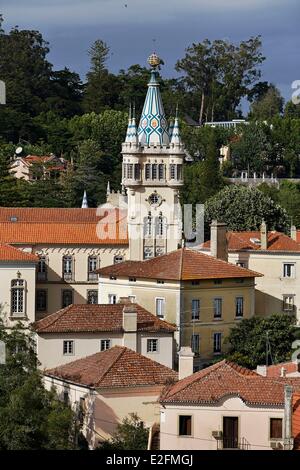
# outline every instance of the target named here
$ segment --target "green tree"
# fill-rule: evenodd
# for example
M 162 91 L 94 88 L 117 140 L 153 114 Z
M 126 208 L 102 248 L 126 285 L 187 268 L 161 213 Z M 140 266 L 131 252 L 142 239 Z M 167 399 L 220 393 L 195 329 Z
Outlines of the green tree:
M 264 94 L 252 103 L 250 109 L 250 113 L 249 118 L 262 121 L 271 119 L 275 116 L 282 113 L 284 100 L 279 90 L 272 84 L 271 84 L 265 94 Z
M 285 210 L 270 198 L 257 189 L 252 187 L 247 187 L 235 185 L 231 185 L 224 188 L 214 196 L 208 199 L 205 204 L 205 220 L 208 225 L 212 220 L 217 219 L 218 221 L 226 223 L 229 230 L 238 231 L 249 230 L 259 230 L 262 220 L 266 220 L 265 221 L 269 230 L 288 231 L 289 225 L 289 218 Z
M 87 83 L 84 90 L 83 106 L 86 113 L 95 112 L 99 113 L 106 109 L 114 107 L 119 100 L 119 81 L 117 77 L 109 72 L 106 65 L 110 50 L 107 44 L 101 40 L 96 40 L 90 48 L 88 52 L 90 57 L 91 65 L 90 71 L 87 74 Z
M 37 361 L 33 336 L 25 332 L 21 324 L 15 325 L 9 333 L 1 319 L 0 326 L 0 338 L 6 345 L 6 363 L 0 365 L 0 450 L 9 450 L 71 449 L 76 447 L 74 436 L 76 429 L 75 415 L 71 408 L 60 402 L 54 390 L 48 391 L 44 388 L 41 372 L 37 368 Z
M 136 413 L 130 413 L 129 416 L 124 418 L 121 424 L 118 425 L 116 431 L 111 439 L 102 443 L 97 450 L 147 450 L 148 435 L 149 431 L 145 428 L 143 423 L 140 419 Z
M 257 317 L 242 320 L 238 325 L 230 330 L 230 333 L 226 340 L 229 348 L 226 358 L 243 366 L 253 369 L 258 365 L 264 365 L 268 360 L 268 364 L 284 362 L 291 359 L 292 351 L 292 344 L 295 338 L 295 319 L 291 316 L 280 314 L 274 314 L 267 318 Z

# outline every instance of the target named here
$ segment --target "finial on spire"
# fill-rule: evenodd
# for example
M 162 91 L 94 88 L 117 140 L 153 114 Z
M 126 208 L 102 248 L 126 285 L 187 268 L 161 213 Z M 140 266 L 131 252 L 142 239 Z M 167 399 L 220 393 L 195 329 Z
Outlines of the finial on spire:
M 88 208 L 88 204 L 87 195 L 86 191 L 84 191 L 82 202 L 81 208 L 84 209 Z
M 161 60 L 155 52 L 149 56 L 148 61 L 149 65 L 154 69 L 155 69 L 161 64 Z

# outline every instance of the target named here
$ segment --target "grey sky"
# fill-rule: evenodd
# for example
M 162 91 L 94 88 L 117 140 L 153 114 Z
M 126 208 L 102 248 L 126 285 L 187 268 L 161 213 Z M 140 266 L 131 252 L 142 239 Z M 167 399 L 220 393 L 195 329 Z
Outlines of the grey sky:
M 8 29 L 15 24 L 22 28 L 39 29 L 50 43 L 51 51 L 49 59 L 57 69 L 66 66 L 80 73 L 83 79 L 88 67 L 87 49 L 93 41 L 101 37 L 111 46 L 110 69 L 115 72 L 136 63 L 145 64 L 147 56 L 155 48 L 166 64 L 162 72 L 165 76 L 175 75 L 174 66 L 176 60 L 184 55 L 184 49 L 193 42 L 199 42 L 205 38 L 214 39 L 227 38 L 231 41 L 236 42 L 261 33 L 263 42 L 263 51 L 267 59 L 263 67 L 263 79 L 273 82 L 279 87 L 286 98 L 290 100 L 292 80 L 300 79 L 299 60 L 300 41 L 299 36 L 300 0 L 106 0 L 0 0 L 0 10 L 5 19 L 4 28 Z

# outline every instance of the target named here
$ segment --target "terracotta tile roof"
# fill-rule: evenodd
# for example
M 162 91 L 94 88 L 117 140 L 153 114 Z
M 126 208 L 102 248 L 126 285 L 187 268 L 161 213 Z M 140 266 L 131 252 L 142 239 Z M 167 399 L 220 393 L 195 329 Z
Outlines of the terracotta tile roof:
M 39 333 L 80 332 L 97 332 L 101 331 L 112 332 L 123 332 L 123 309 L 128 306 L 120 303 L 118 304 L 89 304 L 71 305 L 34 323 L 33 328 Z M 171 333 L 175 331 L 176 327 L 158 318 L 137 304 L 130 304 L 128 305 L 137 310 L 137 331 L 158 332 L 163 331 Z
M 288 361 L 290 362 L 281 363 L 273 365 L 267 367 L 267 377 L 272 377 L 277 378 L 281 376 L 282 367 L 284 369 L 285 369 L 286 374 L 290 374 L 298 372 L 298 364 L 295 362 Z
M 97 388 L 130 387 L 153 385 L 164 385 L 168 383 L 176 381 L 178 376 L 175 371 L 125 347 L 116 346 L 103 352 L 100 352 L 79 360 L 45 371 L 45 374 L 56 378 L 60 378 L 90 387 Z
M 295 391 L 300 391 L 300 379 L 274 379 L 261 376 L 254 372 L 227 361 L 223 360 L 180 381 L 176 384 L 165 389 L 160 400 L 163 403 L 210 404 L 217 403 L 224 397 L 232 395 L 240 397 L 246 404 L 257 405 L 284 405 L 284 384 L 292 385 Z
M 229 231 L 227 234 L 228 250 L 232 251 L 249 250 L 253 250 L 260 251 L 261 249 L 260 244 L 254 242 L 255 238 L 260 241 L 260 231 L 237 232 L 233 232 Z M 280 232 L 274 231 L 270 231 L 268 234 L 268 246 L 267 251 L 279 251 L 300 252 L 300 245 L 295 241 L 285 234 Z M 201 245 L 201 249 L 210 249 L 210 241 L 207 241 Z
M 300 450 L 300 393 L 294 393 L 293 396 L 293 405 L 292 426 L 292 434 L 294 438 L 294 450 Z
M 112 210 L 104 210 L 97 214 L 97 208 L 92 209 L 38 208 L 0 208 L 0 242 L 15 244 L 41 244 L 45 243 L 50 244 L 83 244 L 100 245 L 113 244 L 128 245 L 126 226 L 126 211 Z
M 23 262 L 34 263 L 38 262 L 38 258 L 37 256 L 30 253 L 25 252 L 14 247 L 6 244 L 0 243 L 0 262 Z
M 263 275 L 255 272 L 212 257 L 208 255 L 186 248 L 181 248 L 168 254 L 147 260 L 141 261 L 128 261 L 102 268 L 96 271 L 102 276 L 133 276 L 143 278 L 175 280 L 209 279 L 222 278 L 251 278 Z

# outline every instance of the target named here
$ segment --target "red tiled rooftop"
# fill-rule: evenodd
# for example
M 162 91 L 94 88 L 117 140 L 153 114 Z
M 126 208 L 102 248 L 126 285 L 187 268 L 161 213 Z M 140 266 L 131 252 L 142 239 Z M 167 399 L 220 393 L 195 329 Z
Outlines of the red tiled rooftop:
M 295 362 L 288 361 L 290 362 L 287 362 L 271 365 L 267 367 L 267 377 L 270 377 L 277 378 L 281 376 L 282 369 L 285 369 L 285 373 L 288 374 L 294 373 L 298 372 L 298 364 Z
M 253 250 L 260 251 L 261 247 L 259 243 L 255 243 L 255 239 L 260 241 L 261 237 L 260 231 L 254 231 L 236 232 L 228 231 L 227 234 L 228 250 L 232 251 L 249 250 Z M 268 231 L 268 244 L 267 251 L 279 251 L 300 252 L 300 245 L 290 237 L 283 233 L 275 231 Z M 206 242 L 202 244 L 201 248 L 209 250 L 210 248 L 210 241 L 206 241 Z
M 128 261 L 102 268 L 97 271 L 101 276 L 133 276 L 143 278 L 175 280 L 209 279 L 222 278 L 253 278 L 261 275 L 261 274 L 226 262 L 188 248 L 181 248 L 168 254 L 147 260 L 141 261 Z
M 176 381 L 178 376 L 175 371 L 125 347 L 116 346 L 103 352 L 100 352 L 79 360 L 45 371 L 46 375 L 67 380 L 90 387 L 97 388 L 130 387 L 164 385 L 168 383 Z
M 161 397 L 161 403 L 212 404 L 217 404 L 222 398 L 230 396 L 237 396 L 243 400 L 246 404 L 255 405 L 284 405 L 284 384 L 291 384 L 296 392 L 300 392 L 300 379 L 275 379 L 263 377 L 252 371 L 225 360 L 223 360 L 182 380 L 165 390 Z
M 38 258 L 37 256 L 30 253 L 25 252 L 12 246 L 6 244 L 0 243 L 0 262 L 26 262 L 31 263 L 38 262 Z
M 125 211 L 114 210 L 80 209 L 50 208 L 0 208 L 0 242 L 4 243 L 19 244 L 83 244 L 100 245 L 113 244 L 128 245 L 126 226 L 124 222 L 126 215 Z
M 112 332 L 123 332 L 123 309 L 128 306 L 120 303 L 118 304 L 89 304 L 71 305 L 34 323 L 33 328 L 39 333 L 86 332 L 97 332 L 101 331 Z M 177 329 L 174 326 L 158 318 L 137 304 L 130 304 L 128 305 L 137 310 L 137 330 L 151 332 L 166 331 L 172 333 Z

